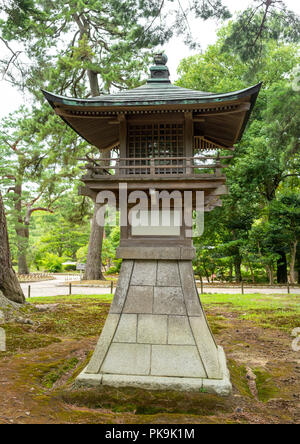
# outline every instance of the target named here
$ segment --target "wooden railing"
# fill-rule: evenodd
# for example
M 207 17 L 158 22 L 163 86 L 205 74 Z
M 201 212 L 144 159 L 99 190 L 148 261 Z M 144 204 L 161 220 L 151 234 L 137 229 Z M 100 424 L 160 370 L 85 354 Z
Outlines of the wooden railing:
M 202 172 L 220 175 L 222 169 L 229 166 L 222 163 L 226 159 L 231 159 L 233 155 L 221 156 L 206 155 L 208 156 L 181 157 L 125 158 L 105 158 L 94 160 L 82 168 L 87 169 L 91 175 L 97 175 L 142 176 L 146 175 L 155 176 L 176 175 L 180 176 L 185 175 L 187 176 L 204 173 Z

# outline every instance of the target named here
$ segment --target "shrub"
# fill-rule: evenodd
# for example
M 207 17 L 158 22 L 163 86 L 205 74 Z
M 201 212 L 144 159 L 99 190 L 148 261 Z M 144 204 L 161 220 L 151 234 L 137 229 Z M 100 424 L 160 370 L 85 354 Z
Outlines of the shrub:
M 68 265 L 64 265 L 63 268 L 64 271 L 76 271 L 76 265 L 74 264 L 66 264 Z
M 64 258 L 62 258 L 58 256 L 53 253 L 46 253 L 43 257 L 41 262 L 44 269 L 49 272 L 53 273 L 62 271 L 63 268 L 62 263 L 64 262 Z

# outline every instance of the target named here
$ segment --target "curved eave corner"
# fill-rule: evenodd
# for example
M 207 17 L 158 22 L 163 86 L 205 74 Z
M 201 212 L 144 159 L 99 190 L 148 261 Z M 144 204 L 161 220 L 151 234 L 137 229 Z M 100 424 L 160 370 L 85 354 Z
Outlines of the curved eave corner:
M 253 87 L 253 91 L 251 95 L 251 104 L 250 108 L 247 112 L 242 126 L 238 137 L 236 142 L 235 143 L 239 142 L 241 139 L 245 130 L 247 124 L 249 120 L 254 107 L 258 96 L 261 89 L 263 83 L 261 82 L 259 83 Z
M 55 110 L 54 102 L 56 102 L 56 100 L 53 100 L 52 97 L 60 97 L 62 96 L 57 96 L 42 89 L 41 90 L 42 92 L 52 108 Z M 58 116 L 76 133 L 87 142 L 91 145 L 95 146 L 94 143 L 93 143 L 76 130 L 68 121 L 67 119 L 66 119 L 61 115 Z M 57 112 L 56 114 L 58 115 Z

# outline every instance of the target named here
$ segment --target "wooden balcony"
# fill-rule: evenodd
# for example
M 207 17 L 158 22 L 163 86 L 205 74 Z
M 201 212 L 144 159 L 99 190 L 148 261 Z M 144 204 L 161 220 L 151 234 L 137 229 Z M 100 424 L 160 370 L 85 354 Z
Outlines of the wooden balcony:
M 96 160 L 89 158 L 89 163 L 81 168 L 87 170 L 87 174 L 82 179 L 85 181 L 90 179 L 100 181 L 121 181 L 126 180 L 130 181 L 135 180 L 157 180 L 176 179 L 180 180 L 189 179 L 200 179 L 204 176 L 222 176 L 222 170 L 228 166 L 223 162 L 234 157 L 231 155 L 224 156 L 216 155 L 202 155 L 204 156 L 184 157 L 164 157 L 130 158 L 104 158 Z

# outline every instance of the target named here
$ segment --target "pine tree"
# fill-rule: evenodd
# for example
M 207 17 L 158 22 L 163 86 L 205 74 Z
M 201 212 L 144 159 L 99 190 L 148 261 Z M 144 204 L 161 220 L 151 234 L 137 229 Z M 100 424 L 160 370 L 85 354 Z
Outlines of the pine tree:
M 12 301 L 19 303 L 24 303 L 25 299 L 24 295 L 12 266 L 9 244 L 7 230 L 6 220 L 1 192 L 0 193 L 0 290 L 4 295 L 7 298 Z

